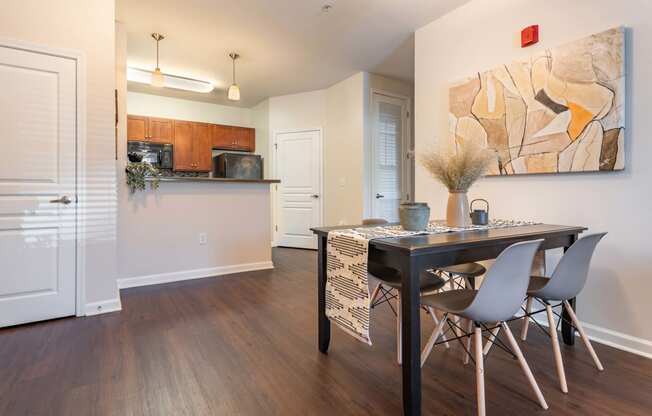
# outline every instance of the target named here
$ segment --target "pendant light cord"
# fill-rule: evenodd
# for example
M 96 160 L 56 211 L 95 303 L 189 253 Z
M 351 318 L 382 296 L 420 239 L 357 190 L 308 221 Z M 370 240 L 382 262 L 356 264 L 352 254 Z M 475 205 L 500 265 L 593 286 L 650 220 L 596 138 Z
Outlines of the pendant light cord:
M 156 67 L 158 70 L 159 66 L 159 44 L 160 40 L 158 38 L 156 41 Z
M 235 73 L 235 62 L 236 58 L 234 56 L 232 59 L 233 76 L 233 84 L 236 84 Z

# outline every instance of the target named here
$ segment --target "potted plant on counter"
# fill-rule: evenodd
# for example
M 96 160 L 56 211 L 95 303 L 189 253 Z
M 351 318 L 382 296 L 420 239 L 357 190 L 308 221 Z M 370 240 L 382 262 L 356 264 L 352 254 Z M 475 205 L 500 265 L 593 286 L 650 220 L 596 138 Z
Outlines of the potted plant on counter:
M 138 190 L 145 190 L 148 178 L 150 182 L 150 188 L 154 190 L 158 189 L 160 173 L 157 169 L 147 162 L 129 162 L 126 167 L 126 182 L 132 193 L 134 193 Z
M 421 162 L 434 178 L 441 182 L 449 191 L 446 218 L 447 225 L 451 227 L 466 227 L 470 225 L 469 206 L 467 194 L 468 190 L 478 179 L 484 175 L 495 160 L 495 156 L 492 151 L 482 148 L 473 142 L 458 143 L 455 153 L 433 152 L 422 155 Z

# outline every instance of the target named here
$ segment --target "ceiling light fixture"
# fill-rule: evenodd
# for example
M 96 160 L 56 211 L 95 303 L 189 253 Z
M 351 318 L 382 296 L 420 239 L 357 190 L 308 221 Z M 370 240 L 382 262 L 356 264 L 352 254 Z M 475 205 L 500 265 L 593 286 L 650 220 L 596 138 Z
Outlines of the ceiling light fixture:
M 165 38 L 165 36 L 158 33 L 152 33 L 151 36 L 155 39 L 156 43 L 156 67 L 151 77 L 151 85 L 155 87 L 165 87 L 165 82 L 164 77 L 160 69 L 159 64 L 159 42 Z
M 164 87 L 201 93 L 208 93 L 214 90 L 213 83 L 185 77 L 166 74 L 162 74 L 163 78 L 163 87 Z M 131 67 L 127 67 L 127 79 L 131 82 L 153 85 L 154 72 L 148 70 Z
M 232 59 L 233 77 L 233 84 L 229 87 L 227 96 L 229 100 L 236 101 L 240 101 L 240 91 L 239 87 L 236 82 L 235 73 L 235 61 L 240 57 L 238 53 L 233 52 L 228 55 Z

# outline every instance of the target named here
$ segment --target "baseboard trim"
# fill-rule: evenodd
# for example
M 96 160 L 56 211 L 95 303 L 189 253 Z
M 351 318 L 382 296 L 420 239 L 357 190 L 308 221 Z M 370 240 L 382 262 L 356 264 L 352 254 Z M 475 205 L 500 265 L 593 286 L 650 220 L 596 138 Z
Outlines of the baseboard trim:
M 636 337 L 623 333 L 605 328 L 592 324 L 581 322 L 588 337 L 591 341 L 602 344 L 624 351 L 652 359 L 652 341 Z M 544 327 L 548 327 L 547 319 L 535 317 L 536 321 Z
M 647 340 L 594 325 L 586 323 L 582 323 L 586 333 L 590 339 L 596 342 L 635 354 L 643 356 L 652 360 L 652 341 Z
M 232 274 L 252 271 L 273 269 L 274 265 L 272 261 L 267 261 L 263 262 L 258 262 L 208 268 L 197 269 L 175 272 L 148 275 L 128 278 L 118 279 L 118 288 L 122 289 L 174 282 Z
M 87 303 L 85 306 L 85 316 L 90 316 L 108 313 L 112 312 L 121 311 L 121 301 L 119 297 L 118 298 L 101 301 L 97 302 Z

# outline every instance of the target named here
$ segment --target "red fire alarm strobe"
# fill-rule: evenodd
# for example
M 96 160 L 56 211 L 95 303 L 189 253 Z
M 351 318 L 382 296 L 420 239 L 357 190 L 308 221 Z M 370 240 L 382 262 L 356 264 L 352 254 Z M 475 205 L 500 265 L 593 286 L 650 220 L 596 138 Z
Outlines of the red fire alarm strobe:
M 526 47 L 535 44 L 539 41 L 539 25 L 532 25 L 525 28 L 521 31 L 521 43 L 522 47 Z

